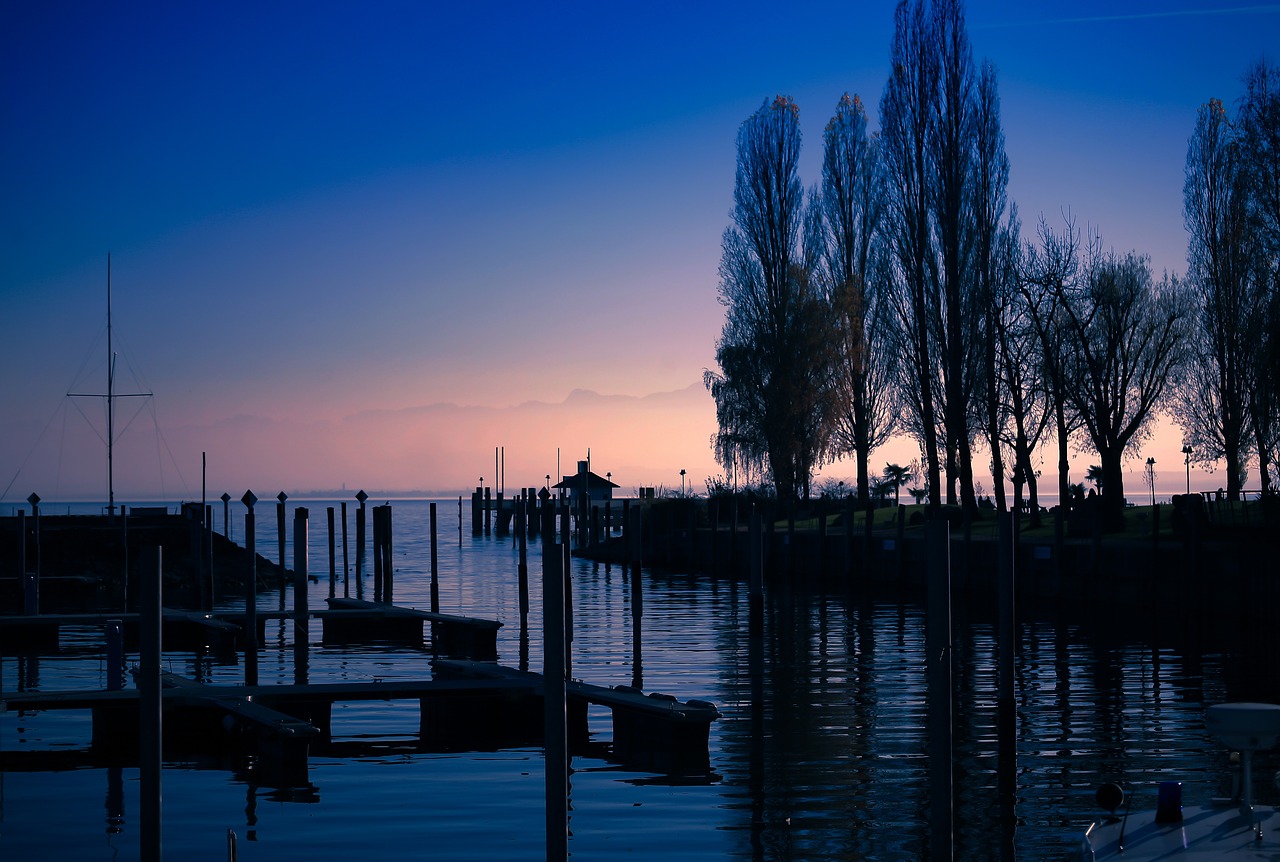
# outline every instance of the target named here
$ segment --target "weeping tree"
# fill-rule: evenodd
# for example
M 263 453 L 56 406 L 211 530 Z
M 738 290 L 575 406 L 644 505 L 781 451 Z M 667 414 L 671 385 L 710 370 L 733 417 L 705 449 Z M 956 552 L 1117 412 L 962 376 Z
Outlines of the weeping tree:
M 720 432 L 716 438 L 717 456 L 723 466 L 744 462 L 767 468 L 780 499 L 788 501 L 808 495 L 813 471 L 829 453 L 838 405 L 831 379 L 833 337 L 829 310 L 811 274 L 800 242 L 806 205 L 797 170 L 801 141 L 796 104 L 781 96 L 767 102 L 741 126 L 738 134 L 733 219 L 722 240 L 719 298 L 726 309 L 726 319 L 715 349 L 719 372 L 707 371 L 704 380 L 716 403 Z

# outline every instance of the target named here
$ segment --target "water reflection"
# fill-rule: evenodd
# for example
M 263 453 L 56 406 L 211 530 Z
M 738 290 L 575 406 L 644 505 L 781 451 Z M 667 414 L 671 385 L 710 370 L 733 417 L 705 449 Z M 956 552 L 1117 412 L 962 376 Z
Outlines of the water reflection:
M 830 860 L 922 858 L 928 852 L 930 789 L 926 708 L 924 612 L 914 603 L 872 600 L 835 583 L 830 590 L 773 584 L 757 598 L 743 582 L 572 561 L 574 676 L 603 685 L 625 685 L 716 702 L 725 716 L 711 729 L 710 773 L 673 777 L 635 771 L 610 762 L 612 731 L 607 711 L 588 716 L 592 743 L 573 758 L 573 853 L 582 857 L 677 855 L 691 859 Z M 1020 607 L 1015 678 L 1017 768 L 1011 794 L 1002 783 L 995 608 L 956 599 L 954 629 L 955 856 L 965 859 L 1060 858 L 1094 813 L 1093 791 L 1101 781 L 1117 780 L 1134 792 L 1134 806 L 1150 803 L 1161 777 L 1181 779 L 1190 805 L 1225 792 L 1231 777 L 1228 755 L 1204 733 L 1204 706 L 1226 700 L 1280 701 L 1275 633 L 1214 624 L 1194 614 L 1150 620 Z M 252 770 L 227 775 L 176 763 L 166 771 L 166 849 L 199 855 L 196 835 L 244 818 L 249 835 L 319 862 L 350 858 L 368 849 L 362 835 L 377 834 L 388 847 L 431 847 L 444 858 L 538 856 L 544 836 L 542 751 L 513 749 L 481 755 L 429 752 L 409 731 L 387 738 L 391 706 L 375 704 L 334 710 L 336 726 L 350 744 L 312 757 L 312 789 L 297 794 L 253 786 Z M 518 546 L 482 536 L 439 542 L 433 567 L 427 503 L 395 503 L 394 584 L 398 603 L 502 620 L 498 647 L 503 663 L 542 667 L 542 578 L 530 578 L 522 614 Z M 67 772 L 19 771 L 17 759 L 5 759 L 1 855 L 94 858 L 84 831 L 101 843 L 104 781 L 108 830 L 118 821 L 118 843 L 137 840 L 122 812 L 136 806 L 136 770 L 100 771 L 89 761 Z M 390 646 L 332 648 L 310 643 L 306 627 L 272 619 L 258 661 L 264 684 L 416 677 L 429 674 L 428 651 Z M 7 690 L 105 687 L 100 633 L 74 632 L 55 653 L 2 657 L 0 675 Z M 84 745 L 89 718 L 54 712 L 0 715 L 0 750 L 52 751 Z M 183 673 L 213 684 L 239 684 L 247 670 L 213 656 L 185 654 L 170 659 Z M 1276 801 L 1263 779 L 1278 765 L 1272 751 L 1258 758 L 1259 802 Z M 328 555 L 328 526 L 310 531 L 312 560 Z M 258 524 L 260 549 L 276 546 L 274 518 Z M 371 569 L 363 560 L 347 564 L 363 573 L 350 590 L 360 596 Z M 450 538 L 457 525 L 445 504 L 438 535 Z M 323 606 L 329 584 L 311 585 L 310 605 Z M 81 798 L 88 790 L 88 806 L 55 806 L 51 800 Z M 243 609 L 242 595 L 218 597 L 223 607 Z M 527 549 L 536 570 L 542 559 L 536 536 Z M 278 606 L 282 595 L 259 595 L 262 608 Z

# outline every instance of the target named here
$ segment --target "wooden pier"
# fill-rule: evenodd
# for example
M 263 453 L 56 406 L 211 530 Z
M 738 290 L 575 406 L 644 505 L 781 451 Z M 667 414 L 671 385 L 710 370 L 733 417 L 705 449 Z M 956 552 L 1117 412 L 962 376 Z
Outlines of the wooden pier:
M 543 730 L 543 677 L 488 662 L 436 660 L 433 679 L 252 686 L 203 684 L 171 673 L 163 673 L 164 744 L 169 751 L 251 755 L 256 759 L 259 782 L 281 787 L 306 786 L 310 751 L 333 740 L 332 705 L 339 701 L 380 700 L 418 700 L 420 751 L 465 751 L 540 744 Z M 708 743 L 709 725 L 721 715 L 713 704 L 695 699 L 683 703 L 668 695 L 645 694 L 626 686 L 611 688 L 571 680 L 567 685 L 571 740 L 580 748 L 587 743 L 587 704 L 605 705 L 612 710 L 615 758 L 632 766 L 668 773 L 704 770 L 709 766 Z M 0 694 L 0 710 L 89 709 L 92 713 L 90 750 L 83 752 L 86 761 L 137 753 L 140 694 L 138 689 L 7 693 Z M 7 764 L 14 752 L 0 752 L 0 765 Z
M 673 696 L 655 692 L 647 695 L 632 686 L 605 687 L 568 679 L 566 686 L 571 740 L 585 738 L 586 707 L 589 703 L 611 709 L 613 724 L 613 748 L 615 756 L 625 763 L 664 772 L 702 770 L 709 765 L 709 727 L 721 714 L 714 704 L 701 700 L 679 701 Z M 438 660 L 432 663 L 435 674 L 446 678 L 501 680 L 515 682 L 534 680 L 541 686 L 541 675 L 485 662 Z
M 360 600 L 339 598 L 330 600 L 328 609 L 308 609 L 305 614 L 322 622 L 322 642 L 329 645 L 385 641 L 420 647 L 424 644 L 425 626 L 430 623 L 433 648 L 440 655 L 480 659 L 497 658 L 496 635 L 502 623 L 498 621 L 458 616 Z M 62 628 L 70 626 L 105 627 L 114 620 L 122 624 L 126 644 L 137 644 L 138 613 L 82 613 L 68 614 L 0 615 L 0 648 L 8 651 L 57 650 Z M 212 613 L 167 609 L 163 610 L 163 642 L 170 648 L 226 652 L 245 648 L 245 612 Z M 255 611 L 257 643 L 264 643 L 267 620 L 297 619 L 297 611 L 259 611 Z

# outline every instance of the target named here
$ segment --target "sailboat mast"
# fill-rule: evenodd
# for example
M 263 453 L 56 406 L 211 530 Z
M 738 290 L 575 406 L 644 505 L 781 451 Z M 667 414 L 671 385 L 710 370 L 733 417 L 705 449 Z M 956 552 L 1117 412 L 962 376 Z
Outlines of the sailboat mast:
M 111 260 L 109 252 L 108 256 L 107 279 L 107 440 L 109 501 L 108 511 L 110 515 L 115 515 L 113 477 L 114 407 L 114 357 L 112 341 L 112 303 L 111 280 Z

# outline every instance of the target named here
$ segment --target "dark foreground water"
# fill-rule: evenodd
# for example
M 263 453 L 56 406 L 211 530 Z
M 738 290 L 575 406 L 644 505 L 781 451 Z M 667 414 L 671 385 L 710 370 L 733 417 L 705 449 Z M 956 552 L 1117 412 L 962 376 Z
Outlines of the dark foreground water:
M 621 568 L 574 560 L 574 676 L 603 685 L 627 684 L 717 703 L 725 716 L 711 727 L 709 772 L 675 777 L 639 771 L 610 762 L 610 714 L 593 708 L 591 754 L 572 758 L 570 852 L 575 859 L 784 860 L 918 859 L 929 856 L 929 790 L 923 610 L 918 605 L 850 599 L 841 591 L 773 590 L 766 601 L 762 677 L 752 681 L 746 585 L 727 580 L 643 571 L 643 623 L 638 644 L 632 626 L 630 578 Z M 1153 803 L 1156 782 L 1178 777 L 1191 804 L 1225 792 L 1232 774 L 1227 754 L 1204 731 L 1204 707 L 1227 700 L 1280 700 L 1273 652 L 1260 656 L 1245 632 L 1184 613 L 1141 625 L 1100 608 L 1095 616 L 1023 608 L 1018 626 L 1016 795 L 1008 800 L 997 791 L 996 647 L 992 609 L 957 601 L 955 695 L 956 859 L 1062 859 L 1095 813 L 1093 791 L 1102 780 L 1123 779 L 1135 792 L 1135 807 Z M 504 860 L 544 858 L 543 759 L 540 747 L 457 754 L 424 753 L 417 744 L 417 702 L 336 703 L 332 730 L 340 752 L 312 755 L 308 788 L 256 787 L 216 763 L 167 762 L 163 774 L 164 852 L 169 859 L 226 859 L 227 830 L 236 832 L 240 860 Z M 138 857 L 138 769 L 36 770 L 0 768 L 0 860 L 124 860 Z M 498 649 L 503 663 L 541 670 L 540 546 L 529 549 L 532 594 L 527 645 L 521 646 L 515 551 L 509 539 L 459 537 L 457 501 L 438 503 L 441 610 L 502 620 Z M 65 634 L 59 653 L 0 659 L 0 687 L 7 691 L 106 687 L 100 631 Z M 429 677 L 429 652 L 395 647 L 325 648 L 314 625 L 307 672 L 311 682 Z M 426 501 L 394 501 L 396 603 L 429 608 L 429 533 Z M 0 752 L 60 752 L 88 747 L 89 712 L 0 713 Z M 329 589 L 325 502 L 301 501 L 311 511 L 310 604 L 321 607 Z M 292 626 L 271 623 L 260 663 L 261 681 L 291 683 L 295 674 Z M 243 682 L 243 667 L 175 651 L 164 659 L 173 671 L 227 684 Z M 276 557 L 274 505 L 260 512 L 259 553 Z M 1258 758 L 1259 802 L 1275 803 L 1273 755 Z M 279 608 L 279 594 L 263 594 L 259 607 Z M 233 537 L 242 542 L 243 515 L 233 515 Z

